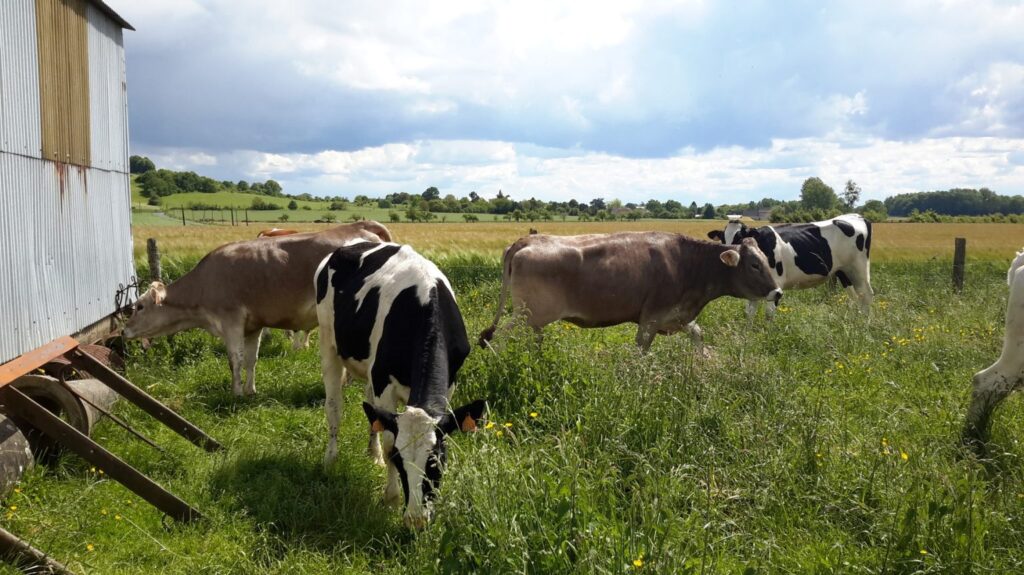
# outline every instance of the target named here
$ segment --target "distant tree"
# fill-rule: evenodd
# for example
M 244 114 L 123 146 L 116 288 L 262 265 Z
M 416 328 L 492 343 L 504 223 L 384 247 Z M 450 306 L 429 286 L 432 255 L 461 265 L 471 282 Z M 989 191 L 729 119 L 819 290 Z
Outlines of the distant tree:
M 147 204 L 151 206 L 158 206 L 161 204 L 161 200 L 159 196 L 152 196 L 147 200 Z
M 471 191 L 469 195 L 470 200 L 473 202 L 479 201 L 480 200 L 480 196 L 478 195 L 476 191 Z
M 392 203 L 389 200 L 385 199 L 379 199 L 377 202 L 377 207 L 381 209 L 389 209 L 392 207 Z
M 130 173 L 135 174 L 142 174 L 156 169 L 155 164 L 147 157 L 135 155 L 131 155 L 129 160 L 130 164 Z
M 440 198 L 440 194 L 439 190 L 435 187 L 431 186 L 424 191 L 420 196 L 425 200 L 435 200 Z
M 517 209 L 516 208 L 511 214 L 512 219 L 517 222 L 521 221 L 525 216 L 525 215 L 521 210 Z
M 282 188 L 280 184 L 274 180 L 270 179 L 263 183 L 264 194 L 271 196 L 282 196 Z
M 833 189 L 827 185 L 819 178 L 815 177 L 811 177 L 804 182 L 801 188 L 801 204 L 804 209 L 809 210 L 819 209 L 827 211 L 836 208 L 839 201 Z
M 846 210 L 853 210 L 859 200 L 861 192 L 861 188 L 851 179 L 846 182 L 841 200 Z
M 331 213 L 325 213 L 327 214 L 323 214 L 321 219 L 325 222 L 329 223 L 333 223 L 337 220 L 337 216 L 335 214 Z
M 288 209 L 291 210 L 295 210 L 298 208 L 298 204 L 295 200 L 291 200 L 287 205 Z
M 237 190 L 242 191 L 248 191 L 249 189 L 249 184 L 247 181 L 243 180 L 239 180 L 236 184 L 235 186 Z
M 400 214 L 398 212 L 392 211 L 390 213 L 389 211 L 389 216 L 390 222 L 395 223 L 396 223 L 400 222 L 401 218 Z
M 881 200 L 868 200 L 859 210 L 864 218 L 874 223 L 885 221 L 888 217 L 886 205 Z
M 474 214 L 470 213 L 467 213 L 462 215 L 462 216 L 466 223 L 478 222 L 479 220 L 478 216 Z
M 346 206 L 344 202 L 340 201 L 332 201 L 330 204 L 328 209 L 334 211 L 341 211 L 346 210 Z
M 289 219 L 289 214 L 285 213 L 278 217 L 278 221 L 283 222 L 287 222 Z
M 706 203 L 703 209 L 702 216 L 703 219 L 715 219 L 716 215 L 715 207 L 710 203 Z

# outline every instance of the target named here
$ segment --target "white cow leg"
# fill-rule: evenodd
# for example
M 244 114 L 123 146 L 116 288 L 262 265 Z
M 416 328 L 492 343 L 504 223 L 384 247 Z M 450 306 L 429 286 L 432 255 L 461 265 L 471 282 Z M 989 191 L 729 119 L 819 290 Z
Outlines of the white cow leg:
M 291 331 L 292 349 L 296 351 L 306 348 L 308 345 L 310 332 L 306 331 Z
M 225 331 L 223 338 L 227 353 L 230 367 L 232 374 L 232 389 L 235 396 L 243 396 L 242 372 L 243 372 L 245 356 L 245 341 L 240 329 L 238 330 L 231 329 Z
M 367 453 L 376 465 L 384 466 L 385 462 L 380 441 L 379 433 L 375 432 L 371 427 L 369 430 L 369 440 L 367 449 Z M 364 397 L 366 402 L 375 405 L 375 396 L 372 383 L 367 382 L 364 391 Z
M 402 504 L 403 495 L 399 473 L 393 464 L 387 463 L 387 481 L 384 494 L 384 504 L 391 506 L 398 506 Z
M 966 440 L 983 442 L 987 440 L 992 412 L 1012 391 L 1021 387 L 1024 382 L 1024 369 L 1020 366 L 1013 366 L 1003 365 L 1001 359 L 988 368 L 976 374 L 973 379 L 972 401 L 968 409 L 964 434 Z
M 258 353 L 262 336 L 262 330 L 246 336 L 244 342 L 244 365 L 246 380 L 244 391 L 245 395 L 254 395 L 256 391 L 255 388 L 255 367 L 258 357 Z
M 748 300 L 746 306 L 746 315 L 748 319 L 748 322 L 752 322 L 757 312 L 760 305 L 760 300 Z
M 327 420 L 329 437 L 328 444 L 324 459 L 325 466 L 329 465 L 335 461 L 338 452 L 337 441 L 343 410 L 343 385 L 346 375 L 346 370 L 338 356 L 321 347 L 321 361 L 325 394 L 325 412 Z

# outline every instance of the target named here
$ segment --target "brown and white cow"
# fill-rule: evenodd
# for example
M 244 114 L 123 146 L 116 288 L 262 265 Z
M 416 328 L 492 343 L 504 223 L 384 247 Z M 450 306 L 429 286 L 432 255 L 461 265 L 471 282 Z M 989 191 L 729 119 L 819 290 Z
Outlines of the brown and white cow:
M 294 234 L 299 233 L 298 230 L 288 229 L 270 228 L 272 229 L 263 230 L 258 233 L 257 238 L 277 237 L 281 236 Z
M 236 242 L 219 247 L 208 254 L 189 272 L 168 286 L 156 281 L 136 303 L 134 312 L 123 330 L 123 335 L 129 339 L 159 337 L 192 328 L 203 328 L 224 341 L 232 373 L 233 392 L 237 395 L 255 393 L 255 368 L 262 329 L 267 327 L 306 332 L 317 326 L 316 302 L 309 281 L 323 258 L 354 239 L 374 242 L 391 241 L 390 231 L 375 221 L 364 221 L 334 227 L 327 230 Z M 244 391 L 242 385 L 242 370 L 247 374 Z
M 531 235 L 521 238 L 506 249 L 503 258 L 503 280 L 498 310 L 493 324 L 481 333 L 480 343 L 483 347 L 495 334 L 509 294 L 516 310 L 525 313 L 527 323 L 539 333 L 544 326 L 558 320 L 565 320 L 582 327 L 605 327 L 629 322 L 638 323 L 636 342 L 643 351 L 649 348 L 656 334 L 669 334 L 687 328 L 696 343 L 700 344 L 700 329 L 692 322 L 710 301 L 722 296 L 778 301 L 783 295 L 771 273 L 766 259 L 753 240 L 746 240 L 737 246 L 724 246 L 671 233 L 655 232 L 626 232 L 612 234 L 572 236 Z

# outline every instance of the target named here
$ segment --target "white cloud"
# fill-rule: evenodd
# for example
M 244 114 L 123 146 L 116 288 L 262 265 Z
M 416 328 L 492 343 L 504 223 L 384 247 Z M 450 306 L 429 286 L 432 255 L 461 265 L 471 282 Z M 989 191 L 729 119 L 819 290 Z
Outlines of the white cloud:
M 719 203 L 736 203 L 768 197 L 795 199 L 804 178 L 818 176 L 837 189 L 848 179 L 854 179 L 864 189 L 864 199 L 880 199 L 898 193 L 957 187 L 989 187 L 1001 193 L 1024 193 L 1024 165 L 1014 159 L 1024 156 L 1024 141 L 1005 138 L 932 138 L 903 142 L 848 137 L 844 140 L 812 138 L 780 139 L 763 148 L 724 147 L 702 152 L 689 148 L 667 158 L 634 158 L 568 149 L 553 151 L 508 142 L 429 140 L 367 148 L 351 152 L 325 151 L 314 154 L 275 154 L 250 151 L 227 154 L 219 164 L 251 180 L 277 179 L 290 194 L 308 192 L 317 195 L 382 195 L 395 192 L 419 192 L 432 185 L 461 197 L 473 191 L 492 197 L 500 189 L 516 198 L 569 199 L 613 198 L 639 202 L 650 198 Z M 156 157 L 185 159 L 199 157 L 194 151 L 168 151 Z

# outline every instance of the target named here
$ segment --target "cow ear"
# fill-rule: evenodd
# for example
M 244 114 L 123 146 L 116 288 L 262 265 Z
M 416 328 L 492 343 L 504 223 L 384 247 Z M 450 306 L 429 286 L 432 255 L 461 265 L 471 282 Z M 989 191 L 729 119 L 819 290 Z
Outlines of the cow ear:
M 150 290 L 153 292 L 154 298 L 154 305 L 161 305 L 166 297 L 166 288 L 164 283 L 157 281 L 153 281 L 150 286 Z
M 379 433 L 385 431 L 387 431 L 397 435 L 397 423 L 395 414 L 378 409 L 367 402 L 363 402 L 363 408 L 373 432 Z
M 464 432 L 471 432 L 477 430 L 477 422 L 482 419 L 486 408 L 486 401 L 482 399 L 478 400 L 458 408 L 449 413 L 445 414 L 438 423 L 438 427 L 444 435 L 448 435 L 457 430 Z
M 723 231 L 719 230 L 712 230 L 707 234 L 710 239 L 715 240 L 720 242 L 724 242 L 724 235 Z
M 739 264 L 740 258 L 740 254 L 736 250 L 728 249 L 730 250 L 723 251 L 720 256 L 721 261 L 726 265 L 730 267 L 735 267 Z

